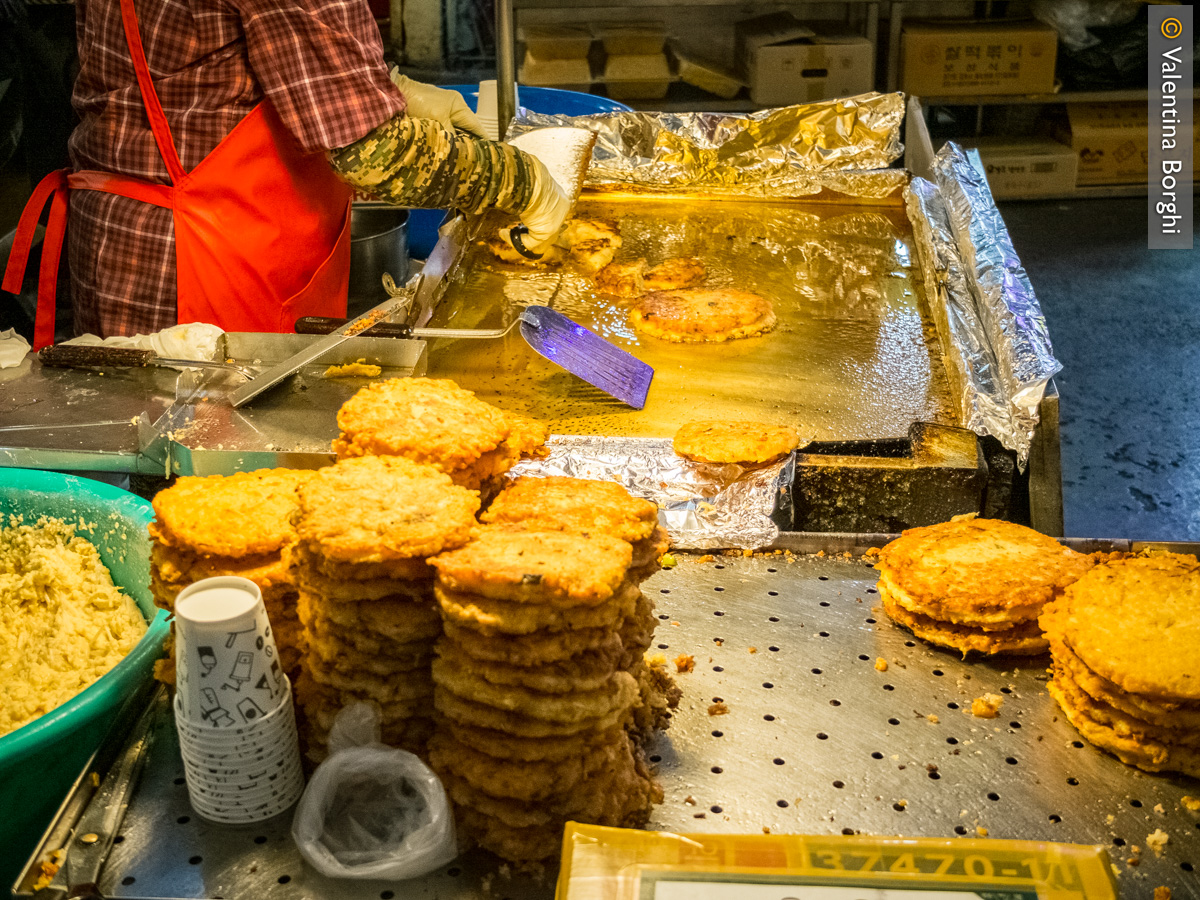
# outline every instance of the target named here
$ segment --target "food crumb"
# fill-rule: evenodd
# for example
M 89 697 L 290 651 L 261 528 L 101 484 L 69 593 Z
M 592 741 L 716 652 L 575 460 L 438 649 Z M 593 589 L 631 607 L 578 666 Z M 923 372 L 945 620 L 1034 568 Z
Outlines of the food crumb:
M 690 795 L 684 799 L 684 805 L 695 806 L 697 802 L 693 796 Z
M 1200 798 L 1193 797 L 1189 795 L 1186 795 L 1180 799 L 1182 804 L 1186 809 L 1193 812 L 1200 811 Z
M 743 549 L 741 555 L 745 558 L 750 558 L 753 554 L 753 549 Z
M 673 554 L 667 553 L 662 556 L 660 563 L 661 567 L 665 569 L 669 569 L 675 567 L 677 564 L 677 559 Z
M 973 716 L 981 718 L 996 718 L 1005 698 L 999 695 L 988 693 L 982 697 L 976 698 L 972 701 L 971 712 Z
M 706 813 L 701 812 L 693 814 L 693 817 L 697 819 L 706 819 Z
M 935 714 L 930 714 L 926 716 L 928 721 L 934 724 L 938 724 L 940 721 L 939 717 Z
M 1157 813 L 1161 815 L 1165 813 L 1164 806 L 1160 803 L 1155 805 L 1154 810 Z
M 877 671 L 884 672 L 888 670 L 889 665 L 886 659 L 881 658 L 877 658 L 875 662 L 874 667 Z
M 697 562 L 702 563 L 713 562 L 716 558 L 711 554 L 706 554 L 698 557 Z
M 729 710 L 727 706 L 724 702 L 717 702 L 710 705 L 707 710 L 709 716 L 715 716 L 728 714 Z
M 694 656 L 685 654 L 681 654 L 675 658 L 674 663 L 676 667 L 677 673 L 691 673 L 694 669 L 695 663 Z
M 1169 841 L 1169 834 L 1157 828 L 1154 832 L 1147 836 L 1146 841 L 1147 846 L 1152 850 L 1157 858 L 1161 858 L 1163 854 L 1165 846 Z
M 762 833 L 765 834 L 770 834 L 771 832 L 770 828 L 767 826 L 762 826 Z M 1169 897 L 1166 899 L 1169 900 Z M 1157 896 L 1156 899 L 1157 900 Z
M 982 826 L 977 826 L 976 829 L 977 834 L 982 837 L 987 837 L 989 833 L 987 828 Z
M 1172 900 L 1172 889 L 1167 886 L 1159 886 L 1154 889 L 1153 900 Z
M 907 799 L 901 799 L 897 801 L 895 805 L 903 809 L 907 807 Z
M 876 547 L 871 547 L 866 550 L 863 555 L 863 559 L 872 559 L 878 557 L 880 554 L 880 548 Z
M 752 646 L 748 648 L 748 652 L 751 654 L 756 654 L 757 652 L 757 647 Z
M 1115 820 L 1115 814 L 1107 814 L 1106 817 L 1106 824 L 1111 825 Z
M 714 642 L 718 647 L 723 646 L 724 640 L 720 638 L 713 638 Z
M 331 365 L 325 371 L 323 377 L 328 378 L 353 377 L 378 377 L 381 373 L 381 366 L 373 364 L 366 364 L 365 359 L 361 358 L 355 362 L 342 365 Z

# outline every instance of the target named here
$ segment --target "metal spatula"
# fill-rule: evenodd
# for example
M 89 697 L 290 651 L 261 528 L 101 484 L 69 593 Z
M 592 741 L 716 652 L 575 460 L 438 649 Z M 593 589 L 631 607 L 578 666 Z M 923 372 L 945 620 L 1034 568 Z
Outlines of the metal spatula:
M 542 356 L 619 400 L 637 409 L 644 408 L 649 386 L 654 374 L 653 368 L 581 325 L 547 306 L 531 304 L 521 312 L 516 322 L 504 329 L 463 329 L 417 328 L 393 325 L 377 333 L 381 336 L 430 339 L 444 338 L 467 339 L 494 339 L 502 337 L 518 324 L 522 336 L 532 349 Z M 296 321 L 297 333 L 329 333 L 346 320 L 308 317 Z

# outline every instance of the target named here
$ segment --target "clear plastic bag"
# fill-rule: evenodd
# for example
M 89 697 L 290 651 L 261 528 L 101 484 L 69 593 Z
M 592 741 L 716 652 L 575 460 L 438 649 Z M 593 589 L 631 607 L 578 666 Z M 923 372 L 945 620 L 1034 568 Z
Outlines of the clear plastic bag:
M 1099 44 L 1102 40 L 1087 29 L 1095 27 L 1127 24 L 1136 17 L 1143 4 L 1137 0 L 1036 0 L 1033 5 L 1033 13 L 1036 18 L 1056 29 L 1064 46 L 1071 50 L 1082 50 Z
M 292 834 L 300 853 L 317 870 L 328 877 L 366 879 L 404 879 L 422 876 L 451 861 L 458 854 L 453 821 L 445 791 L 436 775 L 412 753 L 379 744 L 379 712 L 373 705 L 358 702 L 340 711 L 329 736 L 330 756 L 318 767 L 301 798 L 293 821 Z

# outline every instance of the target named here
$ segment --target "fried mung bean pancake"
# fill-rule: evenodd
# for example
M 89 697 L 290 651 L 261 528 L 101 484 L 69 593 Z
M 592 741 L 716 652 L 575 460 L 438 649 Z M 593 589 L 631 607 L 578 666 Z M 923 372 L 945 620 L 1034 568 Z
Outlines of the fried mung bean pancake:
M 532 690 L 519 685 L 495 684 L 454 664 L 443 656 L 434 659 L 432 666 L 433 681 L 440 687 L 463 698 L 500 710 L 543 721 L 570 724 L 583 720 L 593 721 L 630 706 L 638 695 L 636 682 L 628 673 L 613 671 L 602 686 L 591 690 L 578 689 L 568 693 L 546 693 Z
M 722 464 L 762 464 L 779 459 L 796 449 L 800 442 L 799 434 L 790 427 L 757 422 L 698 421 L 682 425 L 674 436 L 673 449 L 678 456 L 695 461 Z
M 398 378 L 374 383 L 360 390 L 340 408 L 337 418 L 341 433 L 334 450 L 341 458 L 366 455 L 401 456 L 446 472 L 468 466 L 486 452 L 496 449 L 512 430 L 508 415 L 448 379 Z
M 443 625 L 446 637 L 460 646 L 469 646 L 471 654 L 477 658 L 518 666 L 533 666 L 564 661 L 576 655 L 596 651 L 621 652 L 621 640 L 611 627 L 602 627 L 518 635 L 495 632 L 488 634 L 473 629 L 453 619 L 447 619 Z
M 564 531 L 586 534 L 604 534 L 632 544 L 651 538 L 658 526 L 657 506 L 650 501 L 632 496 L 623 486 L 614 482 L 558 476 L 518 478 L 502 491 L 480 517 L 483 522 L 491 524 L 521 524 L 529 530 Z
M 296 504 L 296 487 L 314 474 L 312 470 L 263 469 L 226 476 L 180 477 L 174 484 L 155 495 L 152 505 L 155 510 L 158 539 L 172 546 L 201 555 L 239 558 L 279 552 L 294 536 L 290 516 Z
M 298 490 L 300 504 L 295 520 L 297 534 L 308 550 L 345 562 L 378 562 L 382 560 L 427 557 L 464 544 L 469 539 L 479 505 L 478 494 L 453 485 L 447 475 L 400 457 L 368 457 L 342 460 L 319 471 Z
M 497 234 L 481 242 L 495 260 L 510 265 L 532 268 L 547 268 L 561 264 L 565 256 L 564 250 L 556 245 L 552 245 L 544 250 L 540 259 L 532 260 L 520 254 L 502 234 L 506 229 L 501 229 Z
M 1118 734 L 1115 730 L 1091 718 L 1086 711 L 1073 706 L 1056 680 L 1052 679 L 1047 686 L 1049 693 L 1058 703 L 1069 721 L 1087 741 L 1114 754 L 1125 763 L 1150 772 L 1173 771 L 1200 778 L 1200 752 L 1190 748 L 1150 741 L 1144 741 Z
M 1062 640 L 1058 629 L 1046 623 L 1046 615 L 1050 614 L 1051 606 L 1041 620 L 1048 639 L 1055 664 L 1067 673 L 1073 682 L 1098 702 L 1109 705 L 1122 712 L 1161 727 L 1190 729 L 1200 732 L 1200 703 L 1182 703 L 1158 700 L 1142 695 L 1127 692 L 1086 667 Z
M 978 518 L 959 520 L 908 530 L 881 550 L 875 567 L 880 573 L 880 592 L 888 591 L 893 602 L 917 614 L 957 625 L 985 628 L 1035 620 L 1042 607 L 1093 567 L 1094 561 L 1029 528 L 1004 521 Z
M 1021 623 L 1008 629 L 987 631 L 982 629 L 945 622 L 909 610 L 897 603 L 891 597 L 880 593 L 883 610 L 896 622 L 909 630 L 918 637 L 931 643 L 957 650 L 965 657 L 970 652 L 992 655 L 997 654 L 1032 655 L 1044 653 L 1049 646 L 1036 623 Z
M 554 531 L 542 532 L 516 530 L 502 526 L 487 526 L 476 531 L 473 540 L 461 549 L 450 551 L 430 560 L 438 572 L 440 586 L 449 590 L 517 603 L 546 604 L 568 607 L 597 605 L 611 598 L 622 585 L 632 558 L 632 548 L 627 542 L 601 534 L 585 535 Z
M 512 602 L 438 588 L 434 590 L 445 620 L 453 621 L 485 634 L 529 635 L 539 631 L 550 632 L 612 627 L 633 611 L 640 591 L 636 586 L 628 586 L 609 599 L 597 605 L 565 607 L 527 602 Z
M 286 564 L 279 551 L 236 557 L 202 555 L 158 540 L 161 533 L 152 523 L 149 530 L 152 538 L 151 551 L 151 565 L 163 582 L 182 588 L 205 578 L 232 575 L 246 578 L 254 582 L 264 591 L 275 585 L 290 586 L 290 576 Z
M 631 322 L 639 330 L 659 339 L 677 342 L 719 342 L 756 336 L 771 330 L 777 322 L 769 300 L 751 292 L 727 288 L 691 288 L 681 290 L 652 292 L 643 296 L 632 305 L 630 316 Z
M 703 283 L 707 276 L 706 266 L 699 259 L 682 257 L 669 259 L 645 272 L 643 281 L 646 292 L 678 290 L 695 287 Z
M 408 642 L 430 640 L 441 634 L 442 628 L 441 616 L 434 600 L 418 603 L 407 600 L 382 599 L 354 602 L 340 602 L 331 604 L 311 603 L 307 595 L 300 595 L 301 616 L 319 634 L 329 633 L 356 645 L 368 640 L 372 646 L 382 646 L 382 642 L 401 644 Z
M 590 749 L 598 745 L 608 745 L 624 732 L 619 724 L 611 726 L 606 732 L 595 732 L 583 731 L 574 735 L 545 738 L 523 737 L 504 732 L 448 719 L 443 722 L 444 731 L 460 742 L 492 757 L 500 759 L 542 763 L 562 762 L 585 755 Z
M 1127 692 L 1156 699 L 1190 702 L 1200 701 L 1200 562 L 1193 556 L 1162 552 L 1145 558 L 1124 559 L 1096 567 L 1067 588 L 1051 619 L 1075 655 L 1090 669 Z
M 441 686 L 435 686 L 434 697 L 434 706 L 442 716 L 462 724 L 505 733 L 521 738 L 551 738 L 558 740 L 563 738 L 606 731 L 624 723 L 630 716 L 631 712 L 628 706 L 616 709 L 601 717 L 566 723 L 534 718 L 517 713 L 497 709 L 460 696 Z
M 453 666 L 467 674 L 501 686 L 523 686 L 542 693 L 564 693 L 599 690 L 609 683 L 621 654 L 619 645 L 579 654 L 567 660 L 530 666 L 520 666 L 480 659 L 472 654 L 471 641 L 461 645 L 448 637 L 438 643 L 438 654 Z
M 443 731 L 430 740 L 430 765 L 436 772 L 449 772 L 461 778 L 477 790 L 496 798 L 510 798 L 524 802 L 535 802 L 572 789 L 599 769 L 612 765 L 623 737 L 619 732 L 611 732 L 607 742 L 602 740 L 563 760 L 525 761 L 494 757 L 476 749 Z

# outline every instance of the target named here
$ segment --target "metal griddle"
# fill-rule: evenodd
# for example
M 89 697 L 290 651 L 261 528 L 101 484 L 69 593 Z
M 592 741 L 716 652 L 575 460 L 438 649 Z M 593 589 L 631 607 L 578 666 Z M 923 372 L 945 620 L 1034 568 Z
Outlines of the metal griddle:
M 616 221 L 623 241 L 616 261 L 645 258 L 653 265 L 672 257 L 699 257 L 709 270 L 706 286 L 745 289 L 770 298 L 779 322 L 775 330 L 762 337 L 708 344 L 676 344 L 637 333 L 628 322 L 628 305 L 598 291 L 591 278 L 567 267 L 538 270 L 494 263 L 485 247 L 473 243 L 449 275 L 449 284 L 431 324 L 449 327 L 504 327 L 525 304 L 545 302 L 653 366 L 656 374 L 645 410 L 633 412 L 609 401 L 510 339 L 502 348 L 446 341 L 431 344 L 429 375 L 452 378 L 497 405 L 547 420 L 552 433 L 670 438 L 682 422 L 699 417 L 717 419 L 765 418 L 794 424 L 804 436 L 821 442 L 905 438 L 913 422 L 960 425 L 957 401 L 952 397 L 915 255 L 913 233 L 901 201 L 737 199 L 587 193 L 578 203 L 575 216 Z M 494 216 L 480 231 L 489 234 L 502 221 Z
M 888 535 L 784 535 L 777 546 L 826 556 L 717 557 L 709 562 L 681 553 L 677 567 L 656 574 L 644 587 L 658 602 L 657 648 L 669 658 L 690 653 L 697 661 L 694 673 L 678 676 L 685 696 L 668 729 L 650 749 L 666 794 L 649 827 L 690 832 L 841 834 L 976 836 L 1099 844 L 1109 848 L 1124 900 L 1150 900 L 1157 885 L 1172 886 L 1175 900 L 1200 900 L 1200 816 L 1181 807 L 1183 795 L 1200 796 L 1200 782 L 1143 773 L 1084 743 L 1045 692 L 1047 658 L 968 662 L 918 641 L 878 612 L 874 570 L 860 558 L 865 548 L 885 544 Z M 553 873 L 542 883 L 501 877 L 495 857 L 474 850 L 428 878 L 400 883 L 328 881 L 305 867 L 289 838 L 286 819 L 242 828 L 215 828 L 198 819 L 189 806 L 168 718 L 99 883 L 106 897 L 219 897 L 442 900 L 481 897 L 486 882 L 496 900 L 546 900 L 553 896 Z M 969 716 L 970 701 L 986 692 L 1006 698 L 998 718 L 987 720 Z M 1149 851 L 1145 838 L 1158 828 L 1171 835 L 1161 859 Z M 1067 542 L 1079 549 L 1131 549 L 1129 542 Z M 711 717 L 706 710 L 719 697 L 730 713 Z M 1142 847 L 1138 866 L 1127 865 L 1132 844 Z M 876 658 L 888 660 L 887 672 L 876 671 Z M 1174 548 L 1196 553 L 1196 544 Z

